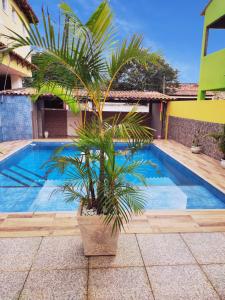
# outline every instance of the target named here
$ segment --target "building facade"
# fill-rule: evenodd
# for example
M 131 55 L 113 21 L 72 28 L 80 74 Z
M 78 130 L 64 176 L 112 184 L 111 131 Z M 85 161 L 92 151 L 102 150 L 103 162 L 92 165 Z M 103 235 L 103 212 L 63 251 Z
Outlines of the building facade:
M 21 88 L 22 86 L 22 81 L 24 77 L 32 77 L 32 70 L 31 57 L 27 56 L 29 54 L 30 48 L 28 47 L 23 47 L 9 53 L 5 53 L 4 50 L 10 46 L 8 40 L 2 35 L 9 35 L 10 33 L 9 29 L 16 32 L 25 38 L 27 35 L 26 26 L 30 23 L 34 23 L 38 22 L 38 20 L 34 13 L 32 9 L 26 0 L 0 0 L 0 51 L 0 72 L 0 90 L 8 89 Z
M 50 95 L 46 95 L 40 96 L 36 102 L 32 103 L 30 97 L 36 94 L 35 90 L 30 88 L 13 89 L 0 92 L 0 97 L 3 99 L 0 114 L 2 121 L 2 126 L 0 126 L 0 141 L 20 139 L 43 138 L 48 131 L 48 138 L 54 138 L 71 137 L 76 136 L 76 129 L 81 123 L 84 116 L 84 107 L 86 112 L 85 116 L 88 121 L 93 117 L 93 109 L 91 101 L 88 100 L 86 92 L 82 90 L 76 91 L 75 96 L 79 97 L 81 113 L 75 115 L 70 111 L 63 101 Z M 144 124 L 154 129 L 153 135 L 157 138 L 163 138 L 165 133 L 165 115 L 168 102 L 174 100 L 174 98 L 157 92 L 123 91 L 111 91 L 108 98 L 103 111 L 103 118 L 112 118 L 115 114 L 122 118 L 133 109 L 143 117 Z
M 222 29 L 224 32 L 224 38 L 219 41 L 220 42 L 225 39 L 225 1 L 221 0 L 211 0 L 206 7 L 202 13 L 205 18 L 204 25 L 203 37 L 201 59 L 201 63 L 200 76 L 198 98 L 200 100 L 204 100 L 206 95 L 206 91 L 221 91 L 225 90 L 225 49 L 224 44 L 225 43 L 221 44 L 222 49 L 217 45 L 216 51 L 209 51 L 211 47 L 211 42 L 214 42 L 211 38 L 216 31 L 221 34 Z
M 23 78 L 32 76 L 32 68 L 34 67 L 31 63 L 31 59 L 28 55 L 30 51 L 30 47 L 25 47 L 14 50 L 16 51 L 4 52 L 10 46 L 7 39 L 4 35 L 9 35 L 10 33 L 9 29 L 16 32 L 24 37 L 27 35 L 26 26 L 32 23 L 37 23 L 38 20 L 29 4 L 26 0 L 0 0 L 0 91 L 22 88 Z M 28 98 L 24 96 L 18 97 L 0 95 L 0 142 L 2 141 L 20 139 L 31 139 L 33 135 L 32 128 L 32 113 L 33 109 L 32 104 Z

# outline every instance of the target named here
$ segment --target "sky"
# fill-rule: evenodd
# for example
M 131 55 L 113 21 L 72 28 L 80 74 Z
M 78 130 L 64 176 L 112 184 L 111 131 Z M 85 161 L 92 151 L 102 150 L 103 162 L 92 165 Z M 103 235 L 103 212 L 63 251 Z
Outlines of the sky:
M 180 82 L 198 82 L 199 76 L 200 60 L 202 37 L 204 18 L 200 15 L 209 0 L 112 0 L 110 1 L 115 17 L 115 22 L 120 39 L 126 37 L 134 33 L 139 33 L 143 35 L 144 39 L 144 46 L 151 50 L 160 52 L 173 67 L 179 69 L 179 78 Z M 90 15 L 102 0 L 65 0 L 66 3 L 70 5 L 79 16 L 81 20 L 86 21 Z M 58 13 L 58 5 L 61 0 L 28 0 L 36 13 L 40 18 L 42 5 L 48 9 L 51 15 L 57 19 Z

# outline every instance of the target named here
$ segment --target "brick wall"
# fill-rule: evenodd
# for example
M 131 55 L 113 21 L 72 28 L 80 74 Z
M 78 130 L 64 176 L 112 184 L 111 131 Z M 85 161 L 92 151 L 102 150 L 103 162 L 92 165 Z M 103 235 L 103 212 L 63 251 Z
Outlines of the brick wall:
M 0 96 L 0 141 L 16 140 L 23 139 L 32 139 L 32 104 L 30 100 L 27 96 L 4 96 L 3 99 Z
M 169 116 L 168 133 L 168 138 L 176 141 L 185 145 L 186 146 L 191 147 L 193 139 L 195 133 L 199 130 L 201 131 L 201 136 L 200 141 L 203 147 L 203 152 L 208 155 L 216 159 L 221 159 L 222 155 L 213 139 L 209 137 L 204 137 L 207 133 L 222 131 L 223 125 L 215 123 L 206 122 L 187 119 Z

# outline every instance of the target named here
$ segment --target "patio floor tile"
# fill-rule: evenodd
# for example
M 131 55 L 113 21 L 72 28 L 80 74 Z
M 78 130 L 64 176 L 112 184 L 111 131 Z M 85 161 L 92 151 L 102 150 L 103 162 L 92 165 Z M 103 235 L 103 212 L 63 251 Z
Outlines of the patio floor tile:
M 126 234 L 124 235 L 120 235 L 120 237 L 118 243 L 118 247 L 117 254 L 114 258 L 114 256 L 109 257 L 111 256 L 90 257 L 89 262 L 90 269 L 91 268 L 118 267 L 139 266 L 143 266 L 143 263 L 138 245 L 136 239 L 135 235 Z
M 66 299 L 70 299 L 83 300 L 87 298 L 87 271 L 79 269 L 80 270 L 63 270 L 41 271 L 31 271 L 25 284 L 25 286 L 20 299 L 55 299 L 59 300 Z
M 161 234 L 153 235 L 155 234 L 143 235 L 141 234 L 137 236 L 140 247 L 144 261 L 146 266 L 159 265 L 167 265 L 194 264 L 195 262 L 193 257 L 179 235 L 177 234 Z
M 202 266 L 212 284 L 217 291 L 221 298 L 222 299 L 224 300 L 225 298 L 225 265 L 220 265 L 216 264 L 214 265 L 208 265 Z
M 90 269 L 89 274 L 89 300 L 111 300 L 130 299 L 149 300 L 153 300 L 152 294 L 146 273 L 145 269 L 141 267 L 133 267 L 129 268 Z
M 43 238 L 41 245 L 31 270 L 37 270 L 60 269 L 67 269 L 86 268 L 88 263 L 88 259 L 84 256 L 82 243 L 80 236 L 73 236 L 69 237 L 47 237 Z
M 221 263 L 225 263 L 225 236 L 221 233 L 188 233 L 186 234 L 182 234 L 183 237 L 195 257 L 200 264 Z
M 154 295 L 156 300 L 169 300 L 167 299 L 176 300 L 185 300 L 190 299 L 197 300 L 201 300 L 205 299 L 210 300 L 215 300 L 219 298 L 215 291 L 201 270 L 197 265 L 188 265 L 184 266 L 166 266 L 148 267 L 147 269 L 149 277 L 152 287 Z
M 33 258 L 37 251 L 40 244 L 42 238 L 38 237 L 34 238 L 8 238 L 4 239 L 4 238 L 0 239 L 0 270 L 3 271 L 25 271 L 30 269 L 33 259 Z
M 24 284 L 28 272 L 1 272 L 0 275 L 0 298 L 1 300 L 18 299 L 19 296 Z

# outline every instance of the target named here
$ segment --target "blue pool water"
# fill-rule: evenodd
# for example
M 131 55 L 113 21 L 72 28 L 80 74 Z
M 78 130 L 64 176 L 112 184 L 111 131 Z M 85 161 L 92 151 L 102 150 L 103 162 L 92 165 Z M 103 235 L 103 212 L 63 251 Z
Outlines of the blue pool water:
M 0 163 L 0 212 L 60 211 L 70 211 L 78 208 L 78 203 L 66 203 L 62 193 L 53 193 L 57 186 L 62 185 L 66 177 L 60 175 L 56 172 L 51 173 L 46 179 L 46 170 L 42 166 L 51 156 L 54 150 L 61 146 L 61 143 L 32 143 L 7 159 Z M 132 159 L 137 160 L 138 159 L 150 160 L 157 165 L 157 168 L 147 166 L 142 170 L 149 186 L 141 186 L 140 182 L 133 178 L 127 178 L 143 190 L 146 200 L 146 209 L 225 209 L 225 195 L 153 145 L 149 145 L 135 154 Z M 75 155 L 79 155 L 78 151 L 72 147 L 63 150 L 63 154 Z M 118 157 L 118 163 L 123 163 L 124 159 L 123 155 Z M 124 144 L 117 144 L 117 147 L 123 149 Z

